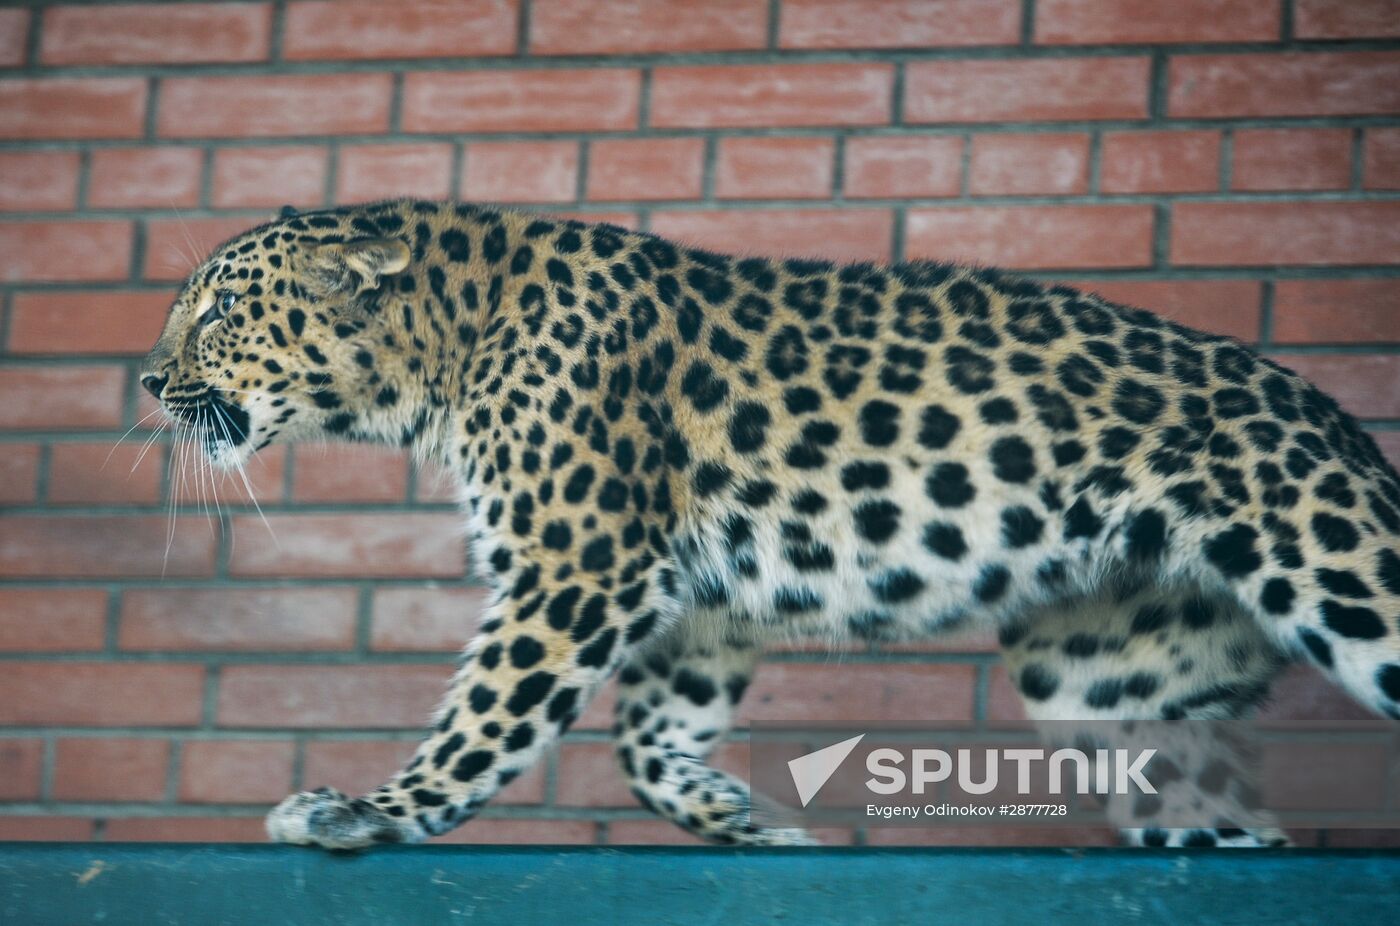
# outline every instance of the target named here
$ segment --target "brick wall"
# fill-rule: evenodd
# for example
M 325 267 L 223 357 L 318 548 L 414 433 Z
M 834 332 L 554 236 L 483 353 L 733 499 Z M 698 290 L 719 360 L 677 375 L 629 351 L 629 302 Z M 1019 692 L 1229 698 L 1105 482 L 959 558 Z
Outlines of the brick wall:
M 193 256 L 287 203 L 308 207 L 405 194 L 497 200 L 643 228 L 722 249 L 869 258 L 964 258 L 1035 270 L 1253 343 L 1332 390 L 1400 460 L 1400 3 L 1393 0 L 670 0 L 291 3 L 10 4 L 0 18 L 0 578 L 0 839 L 257 839 L 266 805 L 300 785 L 372 786 L 408 753 L 480 605 L 444 483 L 389 450 L 309 446 L 263 454 L 246 489 L 224 480 L 221 512 L 208 512 L 209 482 L 166 470 L 171 448 L 151 434 L 134 372 Z M 979 641 L 881 652 L 781 652 L 759 673 L 748 711 L 821 716 L 838 696 L 873 714 L 920 711 L 953 727 L 1014 721 L 1018 709 L 991 647 Z M 633 806 L 605 745 L 606 696 L 552 758 L 453 838 L 496 841 L 639 842 L 681 838 Z M 1274 718 L 1355 714 L 1313 677 L 1293 673 L 1280 687 Z M 1096 841 L 1104 834 L 1031 831 L 1004 839 Z M 986 830 L 914 833 L 926 841 L 979 841 Z M 907 841 L 910 830 L 873 830 L 833 840 Z M 1379 837 L 1337 831 L 1304 838 L 1346 845 Z M 742 743 L 721 761 L 743 768 Z

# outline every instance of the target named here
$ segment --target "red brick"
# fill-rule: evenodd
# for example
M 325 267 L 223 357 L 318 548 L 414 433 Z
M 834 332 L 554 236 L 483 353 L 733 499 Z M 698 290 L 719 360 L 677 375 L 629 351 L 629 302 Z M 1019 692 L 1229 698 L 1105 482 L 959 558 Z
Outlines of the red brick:
M 452 668 L 444 665 L 366 665 L 344 666 L 302 665 L 240 665 L 222 669 L 216 722 L 222 727 L 360 728 L 421 728 L 447 688 Z
M 914 123 L 1135 119 L 1147 116 L 1149 63 L 1146 57 L 1095 57 L 1022 60 L 973 60 L 912 62 L 906 67 L 905 120 Z
M 127 590 L 123 596 L 118 646 L 125 650 L 210 651 L 348 650 L 354 646 L 357 591 L 351 588 L 235 588 L 208 589 L 157 588 Z
M 1371 432 L 1371 436 L 1375 441 L 1382 453 L 1394 468 L 1400 471 L 1400 432 L 1392 431 Z
M 0 429 L 27 429 L 60 430 L 115 427 L 121 422 L 125 370 L 118 366 L 64 366 L 60 367 L 16 367 L 0 369 L 0 394 L 6 395 L 6 401 L 0 405 Z
M 414 756 L 417 740 L 314 740 L 306 744 L 301 786 L 307 788 L 325 786 L 334 787 L 348 794 L 363 794 L 382 784 L 403 767 Z M 491 804 L 540 804 L 544 798 L 544 763 L 539 763 L 494 797 Z
M 648 138 L 644 139 L 600 139 L 590 142 L 586 198 L 596 201 L 697 199 L 702 194 L 704 142 L 701 138 Z
M 559 747 L 555 800 L 558 805 L 573 807 L 607 807 L 630 808 L 638 805 L 625 780 L 611 743 L 593 742 L 589 743 L 565 743 Z
M 1137 281 L 1070 281 L 1069 285 L 1097 294 L 1110 301 L 1150 310 L 1179 323 L 1208 332 L 1234 337 L 1246 342 L 1254 342 L 1259 338 L 1261 293 L 1259 284 L 1253 281 L 1233 280 Z
M 371 648 L 378 651 L 456 651 L 462 649 L 471 637 L 489 598 L 488 589 L 479 588 L 405 587 L 377 589 L 374 594 L 373 607 L 374 614 L 370 640 Z
M 297 206 L 319 206 L 324 204 L 327 153 L 324 148 L 312 146 L 279 146 L 262 148 L 230 148 L 217 151 L 214 156 L 212 205 L 221 208 L 292 205 Z
M 1340 3 L 1335 0 L 1296 0 L 1294 16 L 1294 35 L 1301 39 L 1372 39 L 1400 37 L 1400 3 L 1395 0 L 1350 0 Z
M 1234 155 L 1232 187 L 1238 190 L 1331 190 L 1349 188 L 1351 181 L 1352 129 L 1237 129 L 1234 135 Z
M 417 744 L 415 740 L 314 740 L 306 744 L 304 762 L 300 786 L 306 788 L 329 786 L 353 795 L 363 794 L 382 784 L 403 767 L 414 755 Z
M 362 444 L 307 444 L 296 447 L 291 496 L 295 502 L 400 502 L 406 500 L 408 461 L 402 450 Z
M 165 795 L 171 743 L 164 739 L 120 738 L 81 739 L 63 738 L 56 742 L 56 757 L 52 796 L 59 800 L 88 801 L 160 801 Z
M 673 51 L 696 52 L 764 48 L 767 43 L 768 3 L 764 0 L 708 0 L 704 4 L 687 0 L 611 0 L 582 4 L 568 0 L 536 0 L 531 6 L 530 53 L 546 55 L 595 54 L 621 53 L 636 54 Z
M 1400 355 L 1352 354 L 1282 354 L 1274 357 L 1278 362 L 1307 378 L 1338 401 L 1347 411 L 1361 418 L 1400 418 Z
M 726 138 L 719 142 L 714 191 L 719 198 L 749 199 L 782 198 L 830 198 L 834 166 L 834 141 L 829 138 Z
M 220 244 L 258 225 L 258 220 L 248 217 L 224 216 L 215 218 L 167 218 L 146 220 L 145 262 L 142 271 L 143 278 L 154 281 L 182 280 Z
M 844 194 L 852 198 L 955 197 L 960 191 L 963 138 L 951 136 L 922 136 L 918 137 L 852 137 L 846 141 L 844 163 Z
M 597 823 L 586 820 L 505 819 L 489 817 L 472 821 L 435 841 L 442 844 L 529 845 L 589 845 L 596 843 Z
M 79 157 L 76 152 L 47 151 L 43 152 L 0 152 L 0 211 L 55 210 L 69 210 L 76 206 Z
M 938 207 L 909 210 L 907 220 L 906 249 L 910 257 L 969 261 L 1016 268 L 1132 267 L 1152 264 L 1153 209 L 1146 205 L 1066 205 L 1060 206 Z
M 172 208 L 198 206 L 204 153 L 200 149 L 181 147 L 142 148 L 97 149 L 91 153 L 87 204 L 92 207 L 109 208 L 144 207 Z
M 1005 728 L 1028 729 L 1032 726 L 1027 719 L 1021 695 L 1016 689 L 1003 665 L 995 665 L 989 669 L 986 705 L 986 722 L 989 727 L 996 729 Z
M 15 67 L 25 64 L 27 41 L 31 18 L 31 11 L 23 9 L 0 9 L 0 67 Z
M 382 59 L 502 55 L 515 53 L 517 45 L 517 0 L 486 0 L 465 4 L 433 0 L 401 0 L 397 3 L 296 0 L 287 7 L 283 53 L 288 60 L 315 59 Z
M 1102 139 L 1099 188 L 1104 193 L 1176 193 L 1217 191 L 1220 186 L 1220 134 L 1213 131 L 1106 132 Z
M 724 252 L 776 256 L 821 257 L 838 260 L 886 260 L 890 257 L 891 214 L 885 209 L 803 209 L 795 210 L 689 211 L 654 211 L 650 227 L 656 234 Z
M 1393 848 L 1400 847 L 1400 830 L 1375 828 L 1359 829 L 1339 829 L 1333 828 L 1326 831 L 1327 836 L 1326 843 L 1327 848 Z
M 134 379 L 126 384 L 128 394 L 135 397 L 136 405 L 134 416 L 142 425 L 134 431 L 123 439 L 145 441 L 154 431 L 166 429 L 157 419 L 164 407 Z
M 1368 189 L 1400 189 L 1400 129 L 1386 128 L 1367 129 L 1364 140 L 1364 186 Z
M 36 663 L 11 663 L 0 676 L 0 723 L 15 726 L 186 726 L 200 722 L 205 670 L 198 665 L 176 664 L 78 662 Z
M 351 795 L 364 794 L 382 784 L 403 767 L 414 755 L 417 744 L 415 740 L 312 740 L 305 745 L 305 755 L 299 787 L 308 789 L 325 786 L 335 788 Z
M 765 663 L 756 674 L 740 709 L 740 722 L 783 722 L 866 723 L 894 717 L 907 722 L 961 726 L 972 721 L 975 669 L 972 665 L 901 663 L 827 665 L 812 663 Z
M 1320 744 L 1282 741 L 1267 742 L 1262 746 L 1260 783 L 1262 806 L 1283 810 L 1325 807 L 1332 809 L 1376 812 L 1385 806 L 1387 764 L 1391 759 L 1386 741 L 1378 739 L 1370 742 L 1331 742 L 1323 749 Z
M 341 576 L 359 578 L 386 577 L 460 577 L 464 572 L 465 554 L 458 517 L 450 514 L 287 514 L 267 515 L 276 542 L 237 544 L 231 553 L 230 573 L 239 576 Z M 257 516 L 242 515 L 233 518 L 234 532 L 251 534 L 264 530 Z
M 1047 44 L 1148 44 L 1271 41 L 1279 39 L 1281 34 L 1280 5 L 1272 0 L 1179 0 L 1166 4 L 1151 0 L 1039 0 L 1036 6 L 1035 41 Z
M 775 127 L 820 125 L 877 125 L 889 122 L 893 72 L 890 65 L 881 63 L 811 64 L 673 67 L 658 68 L 653 75 L 651 103 L 651 124 L 658 127 Z
M 39 52 L 40 62 L 50 65 L 92 64 L 96 65 L 243 62 L 266 60 L 269 51 L 271 28 L 271 4 L 188 3 L 179 5 L 142 3 L 108 6 L 61 6 L 45 9 Z
M 1061 195 L 1086 192 L 1088 184 L 1089 137 L 1082 133 L 1035 133 L 1031 134 L 979 134 L 972 137 L 972 156 L 969 177 L 969 190 L 974 195 L 1041 194 Z
M 575 141 L 508 141 L 472 143 L 466 147 L 462 185 L 463 195 L 468 199 L 525 203 L 570 202 L 576 198 L 579 146 Z
M 1118 845 L 1117 833 L 1107 828 L 1052 826 L 1012 827 L 994 824 L 941 827 L 896 825 L 867 827 L 866 844 L 874 846 L 942 846 L 1015 847 L 1038 846 L 1069 847 L 1112 847 Z
M 144 134 L 147 82 L 143 77 L 114 78 L 31 78 L 0 81 L 0 138 L 19 139 L 40 139 L 137 138 Z
M 402 125 L 406 132 L 598 131 L 631 129 L 637 125 L 640 96 L 640 73 L 634 69 L 594 68 L 590 69 L 508 70 L 409 73 L 404 80 Z
M 1400 108 L 1400 52 L 1349 52 L 1345 53 L 1293 53 L 1262 55 L 1195 55 L 1172 58 L 1169 67 L 1169 113 L 1176 118 L 1362 115 L 1388 115 Z
M 52 652 L 101 650 L 104 646 L 107 602 L 107 592 L 96 589 L 24 589 L 11 588 L 0 590 L 0 652 Z
M 186 803 L 275 803 L 285 797 L 292 787 L 295 744 L 289 740 L 195 740 L 183 744 L 178 799 Z
M 609 730 L 614 721 L 617 693 L 615 682 L 607 682 L 586 706 L 571 729 L 576 730 Z
M 262 817 L 202 817 L 181 816 L 177 817 L 132 817 L 107 819 L 104 834 L 105 841 L 112 842 L 254 843 L 267 841 Z
M 414 498 L 415 502 L 434 504 L 456 504 L 459 497 L 458 482 L 456 476 L 446 469 L 434 463 L 426 461 L 416 468 Z
M 0 444 L 0 504 L 29 504 L 37 499 L 37 480 L 40 450 L 37 444 Z
M 706 844 L 703 840 L 667 820 L 654 818 L 631 820 L 608 820 L 607 845 L 645 845 L 690 846 L 700 847 Z
M 1015 44 L 1019 42 L 1022 4 L 1017 0 L 786 0 L 781 9 L 779 43 L 782 48 L 895 48 Z
M 558 805 L 576 807 L 635 807 L 639 803 L 630 790 L 610 742 L 566 743 L 559 748 L 555 798 Z M 714 767 L 745 778 L 749 770 L 748 749 L 743 744 L 721 744 L 709 762 Z
M 45 816 L 0 816 L 0 842 L 19 841 L 87 841 L 93 837 L 93 820 L 85 818 L 43 815 Z
M 7 530 L 0 535 L 0 576 L 62 577 L 198 576 L 212 573 L 217 542 L 206 524 L 193 518 L 177 520 L 173 542 L 167 542 L 169 518 L 156 516 L 13 516 L 7 519 Z
M 1323 844 L 1320 838 L 1323 834 L 1342 832 L 1338 830 L 1325 830 L 1297 827 L 1285 827 L 1284 831 L 1294 847 L 1305 848 L 1320 848 Z
M 1273 682 L 1268 697 L 1257 714 L 1257 723 L 1265 728 L 1284 727 L 1298 728 L 1302 727 L 1347 724 L 1374 723 L 1379 727 L 1386 723 L 1363 707 L 1314 668 L 1305 664 L 1295 664 L 1282 671 Z
M 1354 280 L 1280 280 L 1275 285 L 1273 337 L 1277 343 L 1341 343 L 1400 342 L 1400 289 L 1389 279 L 1358 279 Z
M 76 220 L 72 221 L 0 221 L 0 253 L 7 255 L 0 267 L 0 282 L 37 281 L 74 282 L 125 279 L 129 272 L 132 243 L 131 222 L 112 220 Z
M 451 144 L 442 143 L 364 145 L 344 146 L 339 149 L 335 197 L 338 203 L 363 202 L 402 196 L 429 199 L 445 199 L 450 196 L 453 153 Z
M 137 292 L 66 292 L 16 293 L 12 299 L 9 344 L 10 353 L 59 354 L 146 354 L 159 335 L 174 298 L 171 291 Z
M 632 795 L 623 775 L 612 744 L 600 743 L 565 743 L 559 749 L 555 799 L 558 805 L 576 807 L 610 807 L 629 808 L 638 806 L 637 798 Z
M 1342 265 L 1400 263 L 1400 202 L 1233 202 L 1229 203 L 1178 203 L 1172 211 L 1171 262 L 1181 265 Z
M 53 443 L 50 454 L 48 502 L 55 505 L 74 504 L 153 504 L 160 500 L 164 456 L 158 451 L 147 452 L 139 461 L 143 445 L 136 443 L 65 443 Z
M 0 740 L 0 800 L 34 800 L 40 796 L 43 743 L 40 739 L 23 739 L 7 738 Z
M 220 469 L 199 477 L 197 467 L 205 466 L 202 448 L 177 445 L 171 452 L 170 494 L 192 514 L 203 514 L 216 505 L 248 503 L 250 486 L 253 498 L 260 504 L 282 501 L 287 451 L 287 446 L 275 446 L 256 452 L 244 465 L 247 483 L 236 473 Z M 232 542 L 235 547 L 240 537 L 252 539 L 254 543 L 273 540 L 261 519 L 255 519 L 250 532 L 233 536 Z
M 362 74 L 172 77 L 162 83 L 158 121 L 159 135 L 170 137 L 287 136 L 384 132 L 388 127 L 391 80 L 390 74 L 366 73 Z

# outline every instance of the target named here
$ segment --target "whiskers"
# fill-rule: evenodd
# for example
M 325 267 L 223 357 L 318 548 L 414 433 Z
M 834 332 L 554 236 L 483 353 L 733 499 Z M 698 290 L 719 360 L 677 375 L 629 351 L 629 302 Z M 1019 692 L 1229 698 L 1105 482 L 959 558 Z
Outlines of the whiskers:
M 160 414 L 162 410 L 158 408 L 149 412 L 141 418 L 119 438 L 115 441 L 101 465 L 100 470 L 104 470 L 117 450 L 126 440 L 134 432 L 153 417 Z M 159 420 L 153 429 L 151 435 L 146 441 L 142 451 L 133 465 L 128 477 L 135 471 L 145 453 L 160 435 L 166 426 L 165 420 Z
M 168 460 L 167 495 L 167 541 L 162 564 L 162 578 L 168 569 L 168 561 L 175 537 L 179 502 L 183 490 L 186 467 L 186 449 L 192 428 L 180 419 L 166 413 L 172 437 Z
M 171 201 L 170 205 L 174 212 L 184 241 L 184 249 L 183 253 L 179 242 L 170 242 L 168 252 L 163 262 L 165 270 L 175 273 L 177 277 L 183 277 L 202 264 L 208 251 L 196 239 L 180 210 Z
M 182 401 L 172 409 L 164 405 L 144 415 L 114 443 L 103 464 L 104 469 L 120 445 L 141 428 L 150 428 L 131 467 L 128 477 L 142 464 L 154 447 L 166 440 L 169 446 L 166 497 L 167 534 L 161 574 L 167 573 L 176 537 L 182 502 L 193 502 L 203 511 L 212 532 L 227 531 L 232 545 L 235 541 L 229 509 L 247 504 L 256 513 L 278 549 L 281 544 L 261 507 L 244 459 L 234 449 L 247 440 L 247 435 L 213 391 L 205 401 Z M 229 494 L 226 487 L 231 469 L 236 474 L 235 491 Z M 229 466 L 215 467 L 215 455 L 221 455 Z
M 236 442 L 234 432 L 240 429 L 232 419 L 222 403 L 214 402 L 207 406 L 212 426 L 217 428 L 218 433 L 231 449 L 238 441 L 246 441 L 249 435 L 240 433 Z M 241 480 L 248 498 L 276 546 L 280 549 L 280 543 L 260 506 L 243 461 L 235 457 L 235 469 Z

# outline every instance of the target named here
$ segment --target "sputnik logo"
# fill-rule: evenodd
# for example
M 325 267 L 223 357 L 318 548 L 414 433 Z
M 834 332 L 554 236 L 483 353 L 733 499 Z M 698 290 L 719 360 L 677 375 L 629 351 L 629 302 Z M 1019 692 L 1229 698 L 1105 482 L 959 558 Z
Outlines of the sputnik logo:
M 861 734 L 789 761 L 788 765 L 802 808 L 806 807 L 865 736 Z

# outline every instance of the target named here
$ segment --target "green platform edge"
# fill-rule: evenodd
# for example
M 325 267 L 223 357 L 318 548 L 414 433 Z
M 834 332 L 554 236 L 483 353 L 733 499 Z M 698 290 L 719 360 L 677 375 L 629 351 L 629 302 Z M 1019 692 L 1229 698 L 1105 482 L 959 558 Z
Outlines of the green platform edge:
M 1042 926 L 1064 923 L 1345 923 L 1351 926 L 1400 922 L 1400 850 L 1195 850 L 817 849 L 765 850 L 447 846 L 401 847 L 345 856 L 272 845 L 0 844 L 0 922 L 34 926 L 87 924 L 376 924 L 610 924 L 824 924 L 1009 923 Z

